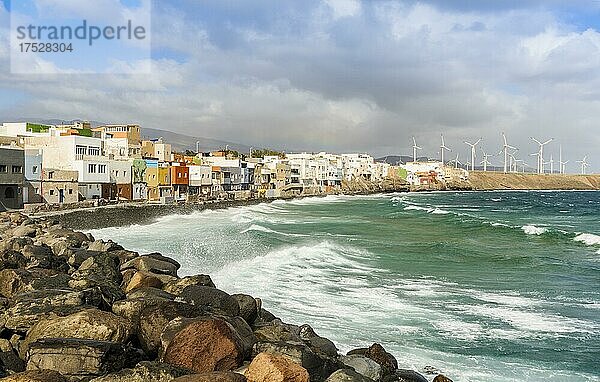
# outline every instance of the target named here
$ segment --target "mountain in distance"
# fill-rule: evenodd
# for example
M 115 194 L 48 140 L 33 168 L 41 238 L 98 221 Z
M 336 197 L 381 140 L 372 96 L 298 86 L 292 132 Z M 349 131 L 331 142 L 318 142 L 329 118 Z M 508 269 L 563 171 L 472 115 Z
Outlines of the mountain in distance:
M 171 143 L 173 151 L 184 152 L 187 150 L 196 151 L 196 144 L 198 141 L 198 147 L 200 152 L 209 152 L 227 148 L 244 153 L 248 153 L 251 147 L 243 144 L 209 138 L 192 136 L 159 129 L 148 128 L 142 126 L 142 139 L 156 139 L 161 138 L 167 143 Z M 28 122 L 54 125 L 61 124 L 69 124 L 77 121 L 81 121 L 81 119 L 68 120 L 56 119 L 28 118 L 21 118 L 11 122 Z M 106 124 L 105 122 L 89 121 L 93 127 Z

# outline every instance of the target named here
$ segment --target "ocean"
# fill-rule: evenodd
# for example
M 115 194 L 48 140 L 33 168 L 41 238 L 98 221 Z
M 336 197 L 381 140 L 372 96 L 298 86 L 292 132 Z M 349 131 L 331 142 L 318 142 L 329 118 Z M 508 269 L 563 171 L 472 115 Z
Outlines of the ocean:
M 231 293 L 246 293 L 263 299 L 263 306 L 288 323 L 310 323 L 317 333 L 334 341 L 342 352 L 378 342 L 397 357 L 400 367 L 423 372 L 428 365 L 457 381 L 600 381 L 600 192 L 452 192 L 387 194 L 368 196 L 329 196 L 282 201 L 218 210 L 205 210 L 186 215 L 163 216 L 152 224 L 93 230 L 95 238 L 113 239 L 129 249 L 145 252 L 160 252 L 176 259 L 183 265 L 179 275 L 210 274 L 219 288 Z

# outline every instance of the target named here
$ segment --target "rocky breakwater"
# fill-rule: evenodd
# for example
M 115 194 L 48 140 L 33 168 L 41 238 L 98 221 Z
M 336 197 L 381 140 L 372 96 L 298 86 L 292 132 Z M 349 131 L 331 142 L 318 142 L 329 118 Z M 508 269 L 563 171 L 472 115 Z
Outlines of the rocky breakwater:
M 111 241 L 96 240 L 89 234 L 66 229 L 51 219 L 31 219 L 19 213 L 5 213 L 0 215 L 0 377 L 4 381 L 39 381 L 150 382 L 169 381 L 192 382 L 231 382 L 386 381 L 428 381 L 415 371 L 399 369 L 396 359 L 379 344 L 340 355 L 333 342 L 320 336 L 308 325 L 299 326 L 283 322 L 261 306 L 260 299 L 241 294 L 231 295 L 216 288 L 208 275 L 178 277 L 179 265 L 175 260 L 155 253 L 141 255 L 125 249 Z M 437 375 L 435 382 L 450 381 L 445 376 Z

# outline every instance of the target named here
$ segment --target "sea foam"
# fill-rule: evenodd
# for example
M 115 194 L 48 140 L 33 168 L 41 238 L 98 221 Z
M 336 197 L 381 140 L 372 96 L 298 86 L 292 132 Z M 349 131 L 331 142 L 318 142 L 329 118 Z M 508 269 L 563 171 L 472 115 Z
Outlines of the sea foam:
M 586 233 L 583 233 L 578 235 L 572 240 L 576 241 L 581 242 L 589 246 L 598 245 L 600 245 L 600 236 L 598 235 Z
M 547 232 L 547 228 L 539 227 L 538 227 L 534 225 L 526 225 L 522 227 L 522 229 L 526 234 L 531 235 L 541 235 Z

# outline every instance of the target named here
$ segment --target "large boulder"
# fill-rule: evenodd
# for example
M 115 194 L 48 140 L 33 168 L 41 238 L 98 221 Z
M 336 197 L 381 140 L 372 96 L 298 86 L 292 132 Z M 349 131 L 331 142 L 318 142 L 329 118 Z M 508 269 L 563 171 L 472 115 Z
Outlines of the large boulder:
M 54 316 L 66 316 L 88 308 L 99 307 L 102 303 L 102 296 L 99 290 L 95 289 L 90 289 L 81 291 L 65 290 L 50 290 L 33 291 L 18 294 L 13 300 L 12 304 L 6 311 L 4 316 L 6 320 L 5 327 L 18 332 L 25 332 L 42 319 Z
M 162 288 L 163 283 L 158 276 L 150 272 L 144 271 L 136 271 L 131 277 L 123 289 L 126 294 L 138 288 L 147 287 Z
M 412 370 L 398 369 L 391 374 L 383 377 L 381 382 L 428 382 L 428 379 L 424 377 L 424 376 L 417 372 Z
M 256 319 L 258 315 L 258 305 L 255 299 L 251 296 L 244 294 L 233 294 L 232 296 L 238 303 L 240 309 L 239 314 L 247 323 L 252 324 Z
M 248 382 L 310 382 L 309 372 L 301 366 L 287 357 L 275 354 L 265 353 L 260 353 L 255 357 L 246 370 L 245 373 Z
M 32 280 L 32 276 L 30 272 L 20 269 L 5 269 L 0 271 L 0 295 L 10 299 L 19 293 L 30 290 L 29 284 Z
M 397 361 L 393 355 L 389 353 L 384 349 L 382 345 L 376 343 L 368 348 L 361 348 L 352 350 L 346 354 L 351 355 L 357 354 L 365 356 L 371 359 L 381 365 L 382 369 L 384 375 L 394 372 L 398 367 Z
M 191 371 L 164 363 L 159 362 L 141 361 L 134 368 L 126 369 L 100 377 L 91 380 L 91 382 L 167 382 L 175 380 L 177 378 L 191 373 Z
M 27 265 L 27 260 L 20 252 L 10 249 L 0 251 L 0 269 L 14 269 L 23 268 Z
M 165 328 L 161 337 L 162 347 L 162 358 L 165 362 L 192 370 L 197 373 L 217 371 L 229 371 L 241 366 L 244 358 L 242 341 L 232 325 L 222 319 L 210 318 L 182 319 L 178 318 L 169 323 L 169 325 Z
M 0 251 L 4 251 L 11 250 L 19 252 L 27 245 L 33 245 L 33 240 L 28 237 L 13 237 L 0 241 Z
M 292 342 L 301 343 L 303 342 L 299 335 L 299 327 L 295 325 L 285 324 L 278 319 L 272 320 L 272 322 L 255 327 L 254 332 L 259 341 L 276 342 Z
M 27 370 L 54 370 L 71 379 L 90 379 L 97 376 L 101 376 L 134 365 L 139 361 L 140 354 L 117 343 L 111 342 L 78 339 L 46 338 L 30 344 L 28 353 Z
M 361 374 L 357 373 L 357 372 L 350 369 L 342 369 L 336 371 L 329 376 L 324 382 L 373 382 L 378 380 L 370 379 Z
M 14 350 L 10 341 L 4 339 L 0 339 L 0 368 L 14 373 L 23 372 L 25 369 L 25 365 Z
M 136 257 L 128 261 L 121 265 L 121 271 L 133 268 L 143 271 L 146 271 L 158 274 L 165 274 L 173 276 L 177 276 L 177 271 L 180 266 L 176 261 L 158 254 L 150 254 Z
M 67 379 L 58 372 L 51 370 L 31 370 L 11 375 L 7 377 L 2 379 L 3 382 L 67 382 Z
M 26 245 L 21 251 L 23 255 L 27 260 L 27 268 L 55 269 L 61 272 L 66 272 L 70 269 L 65 258 L 55 256 L 52 250 L 49 246 L 44 244 L 40 245 Z
M 187 276 L 170 282 L 164 285 L 163 289 L 167 292 L 175 295 L 179 295 L 186 287 L 191 286 L 202 286 L 215 287 L 215 285 L 211 279 L 209 275 L 196 275 L 194 276 Z
M 308 346 L 302 343 L 272 342 L 259 342 L 255 344 L 253 351 L 253 357 L 263 352 L 273 354 L 286 356 L 306 369 L 309 373 L 312 381 L 323 381 L 335 371 L 345 367 L 338 359 L 317 354 L 311 350 Z
M 302 340 L 309 345 L 310 348 L 317 353 L 325 355 L 331 357 L 335 357 L 338 355 L 337 350 L 338 350 L 334 343 L 330 340 L 324 337 L 317 335 L 311 326 L 306 324 L 299 327 L 299 335 Z
M 433 382 L 454 382 L 451 379 L 442 374 L 438 374 L 433 380 Z
M 41 320 L 30 329 L 21 345 L 20 355 L 25 355 L 30 344 L 43 338 L 74 338 L 101 341 L 107 341 L 119 343 L 125 343 L 131 335 L 131 322 L 122 317 L 116 315 L 112 313 L 101 311 L 97 309 L 89 309 L 69 315 L 65 317 L 55 317 Z
M 176 296 L 157 288 L 149 287 L 142 287 L 137 289 L 127 294 L 127 298 L 130 299 L 144 298 L 145 299 L 160 299 L 175 300 Z
M 358 373 L 364 376 L 373 380 L 379 380 L 382 375 L 382 367 L 378 363 L 367 357 L 356 354 L 354 355 L 344 356 L 340 357 L 341 362 L 345 365 L 354 370 Z
M 97 255 L 89 257 L 83 261 L 77 270 L 71 276 L 75 279 L 86 279 L 98 282 L 111 282 L 119 285 L 121 281 L 122 276 L 119 270 L 119 259 L 105 252 L 98 252 Z
M 174 382 L 246 382 L 247 380 L 244 375 L 232 372 L 220 371 L 222 372 L 215 372 L 198 374 L 194 374 L 180 377 L 175 379 Z
M 11 234 L 15 237 L 35 237 L 36 235 L 37 229 L 33 226 L 28 225 L 24 226 L 19 226 L 13 229 Z
M 98 240 L 91 242 L 88 246 L 88 250 L 93 251 L 108 252 L 110 251 L 123 250 L 124 248 L 111 240 L 106 241 L 102 240 Z
M 236 299 L 225 292 L 212 287 L 202 286 L 188 286 L 181 292 L 180 297 L 182 300 L 194 305 L 199 306 L 230 316 L 238 316 L 240 311 L 239 305 Z
M 139 316 L 138 339 L 140 344 L 145 352 L 150 355 L 155 355 L 160 347 L 161 343 L 161 334 L 166 326 L 174 319 L 180 317 L 190 318 L 197 317 L 205 313 L 201 308 L 185 303 L 166 300 L 156 300 L 147 305 L 140 311 Z

